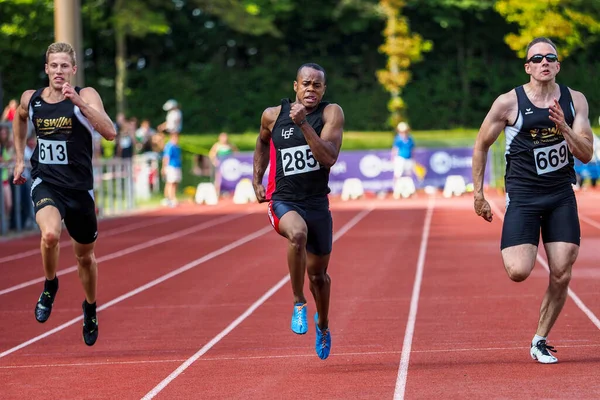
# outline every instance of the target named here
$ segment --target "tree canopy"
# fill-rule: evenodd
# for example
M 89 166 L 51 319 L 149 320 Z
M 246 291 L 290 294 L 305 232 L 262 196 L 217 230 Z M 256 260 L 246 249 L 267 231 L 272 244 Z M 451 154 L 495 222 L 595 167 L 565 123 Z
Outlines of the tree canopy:
M 143 0 L 82 0 L 82 21 L 84 36 L 84 54 L 77 55 L 85 70 L 86 84 L 95 87 L 101 94 L 109 114 L 114 118 L 118 109 L 140 119 L 148 117 L 154 125 L 164 119 L 162 105 L 166 99 L 175 98 L 181 103 L 184 116 L 184 132 L 256 131 L 263 108 L 278 104 L 281 97 L 294 97 L 293 84 L 297 67 L 306 62 L 317 62 L 326 69 L 328 76 L 326 99 L 344 107 L 348 130 L 385 130 L 400 117 L 408 120 L 415 129 L 441 129 L 479 126 L 495 97 L 527 81 L 522 58 L 525 45 L 536 36 L 548 36 L 558 44 L 562 65 L 559 81 L 585 93 L 588 99 L 592 122 L 600 112 L 600 81 L 594 78 L 600 63 L 597 50 L 600 15 L 600 2 L 578 0 L 340 0 L 326 2 L 319 0 Z M 45 49 L 54 41 L 53 0 L 0 0 L 0 79 L 4 86 L 4 100 L 18 97 L 22 91 L 48 84 L 43 69 Z

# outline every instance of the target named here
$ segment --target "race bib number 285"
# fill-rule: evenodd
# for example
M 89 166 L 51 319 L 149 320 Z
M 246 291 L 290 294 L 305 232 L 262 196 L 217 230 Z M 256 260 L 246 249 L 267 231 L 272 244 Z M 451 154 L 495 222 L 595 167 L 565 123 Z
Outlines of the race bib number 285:
M 534 149 L 534 158 L 538 176 L 544 174 L 558 170 L 567 165 L 569 161 L 567 144 L 565 140 L 560 143 L 550 146 Z
M 284 175 L 286 176 L 310 172 L 311 171 L 320 170 L 320 165 L 314 157 L 308 145 L 304 145 L 283 149 L 281 151 L 282 163 Z
M 38 139 L 39 154 L 38 155 L 39 162 L 45 164 L 57 164 L 64 165 L 68 164 L 67 145 L 65 141 L 61 141 Z

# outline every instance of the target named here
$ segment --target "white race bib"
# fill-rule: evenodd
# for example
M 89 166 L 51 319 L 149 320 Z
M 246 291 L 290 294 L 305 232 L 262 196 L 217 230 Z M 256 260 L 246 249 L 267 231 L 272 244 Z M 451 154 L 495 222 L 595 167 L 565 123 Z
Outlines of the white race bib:
M 304 145 L 283 149 L 281 150 L 281 154 L 283 170 L 285 176 L 306 173 L 312 171 L 320 170 L 320 165 L 314 157 L 310 149 L 309 145 Z
M 555 171 L 560 169 L 569 163 L 568 150 L 566 141 L 563 141 L 554 145 L 540 148 L 534 149 L 534 161 L 536 166 L 537 174 L 540 175 Z
M 61 141 L 38 139 L 38 147 L 39 151 L 38 158 L 39 162 L 45 164 L 59 164 L 64 165 L 68 164 L 67 145 L 66 141 Z

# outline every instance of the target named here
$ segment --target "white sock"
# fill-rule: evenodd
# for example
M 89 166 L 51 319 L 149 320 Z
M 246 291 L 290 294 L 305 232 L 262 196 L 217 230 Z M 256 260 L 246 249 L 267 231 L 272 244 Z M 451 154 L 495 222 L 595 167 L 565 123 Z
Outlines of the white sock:
M 536 334 L 533 339 L 531 344 L 535 346 L 540 340 L 547 340 L 547 337 L 543 337 Z

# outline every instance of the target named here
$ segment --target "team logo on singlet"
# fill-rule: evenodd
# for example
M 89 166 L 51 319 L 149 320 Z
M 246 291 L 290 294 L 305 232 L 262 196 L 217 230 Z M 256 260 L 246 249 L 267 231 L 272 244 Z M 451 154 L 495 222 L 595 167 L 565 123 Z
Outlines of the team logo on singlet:
M 289 139 L 294 133 L 294 129 L 295 128 L 291 127 L 287 130 L 286 131 L 283 127 L 281 133 L 281 134 L 284 139 Z
M 556 127 L 552 127 L 550 128 L 535 128 L 530 130 L 530 134 L 533 139 L 540 142 L 545 143 L 552 143 L 563 139 L 562 132 Z
M 58 133 L 63 133 L 70 134 L 72 131 L 72 118 L 62 117 L 57 118 L 36 118 L 35 122 L 39 136 L 44 136 L 53 134 Z

